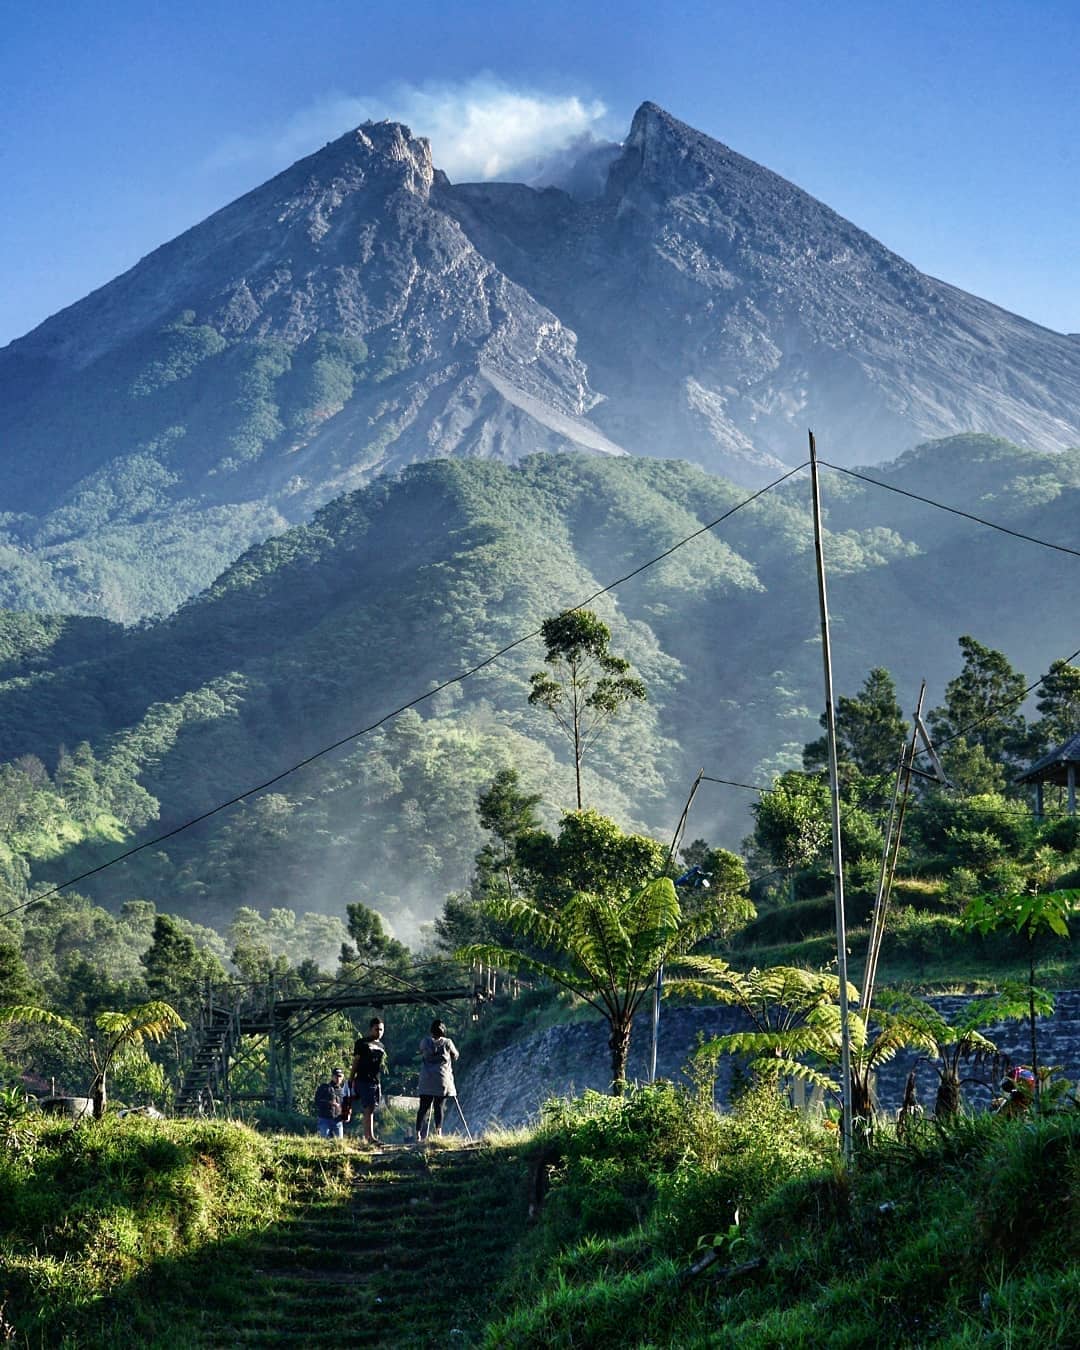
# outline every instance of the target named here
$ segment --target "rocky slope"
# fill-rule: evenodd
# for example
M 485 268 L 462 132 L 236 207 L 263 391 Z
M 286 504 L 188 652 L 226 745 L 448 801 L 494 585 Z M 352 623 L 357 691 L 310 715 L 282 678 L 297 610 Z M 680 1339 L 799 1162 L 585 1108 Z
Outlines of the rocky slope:
M 505 184 L 463 186 L 440 195 L 484 253 L 575 329 L 595 387 L 606 394 L 593 419 L 634 452 L 683 455 L 744 481 L 774 462 L 801 459 L 808 424 L 833 456 L 846 463 L 879 461 L 923 438 L 968 430 L 991 431 L 1033 448 L 1062 450 L 1080 439 L 1080 339 L 1054 334 L 923 274 L 799 188 L 647 103 L 639 109 L 599 201 L 576 202 L 565 194 Z
M 209 581 L 248 544 L 299 520 L 336 495 L 413 461 L 448 455 L 518 459 L 531 452 L 569 449 L 682 457 L 749 484 L 805 457 L 805 426 L 813 424 L 824 453 L 841 462 L 876 462 L 926 437 L 986 430 L 1039 450 L 1059 450 L 1080 441 L 1080 338 L 1056 335 L 925 276 L 795 186 L 645 103 L 621 149 L 608 147 L 563 179 L 578 193 L 513 184 L 453 185 L 433 165 L 427 143 L 396 123 L 368 124 L 333 142 L 142 260 L 137 266 L 0 352 L 0 444 L 7 490 L 0 525 L 0 605 L 93 612 L 124 619 L 171 607 Z

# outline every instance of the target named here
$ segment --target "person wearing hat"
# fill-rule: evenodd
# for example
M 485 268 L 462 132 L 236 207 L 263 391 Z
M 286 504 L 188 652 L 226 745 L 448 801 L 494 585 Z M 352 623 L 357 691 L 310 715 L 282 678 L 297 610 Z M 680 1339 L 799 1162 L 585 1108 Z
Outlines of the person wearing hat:
M 429 1115 L 433 1115 L 435 1136 L 441 1136 L 447 1098 L 457 1098 L 452 1063 L 458 1059 L 459 1053 L 453 1041 L 447 1036 L 445 1024 L 436 1019 L 431 1025 L 430 1033 L 421 1040 L 419 1050 L 422 1062 L 418 1082 L 419 1108 L 416 1120 L 416 1140 L 423 1142 L 427 1137 Z
M 319 1137 L 330 1139 L 343 1139 L 343 1107 L 342 1102 L 345 1078 L 344 1069 L 336 1066 L 331 1072 L 330 1081 L 321 1084 L 316 1090 L 315 1101 Z

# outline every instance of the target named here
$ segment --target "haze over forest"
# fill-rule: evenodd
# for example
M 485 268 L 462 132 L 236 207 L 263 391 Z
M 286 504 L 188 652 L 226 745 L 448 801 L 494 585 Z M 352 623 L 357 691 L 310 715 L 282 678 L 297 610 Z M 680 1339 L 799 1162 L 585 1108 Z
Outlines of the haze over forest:
M 825 489 L 839 691 L 853 691 L 873 666 L 891 669 L 906 706 L 925 675 L 935 699 L 958 668 L 962 633 L 1005 652 L 1031 681 L 1077 648 L 1072 559 L 842 473 L 861 465 L 876 479 L 1058 544 L 1074 544 L 1080 464 L 1080 337 L 1058 335 L 924 275 L 796 187 L 646 102 L 621 145 L 594 148 L 553 186 L 450 183 L 424 142 L 396 123 L 366 124 L 277 176 L 0 352 L 0 429 L 8 486 L 0 528 L 0 746 L 10 794 L 53 791 L 52 818 L 15 829 L 3 849 L 1 883 L 12 902 L 225 800 L 431 689 L 732 511 L 730 518 L 593 603 L 649 688 L 648 704 L 616 724 L 586 769 L 589 804 L 666 839 L 697 769 L 754 786 L 799 763 L 823 705 L 806 476 L 741 502 L 804 460 L 808 424 L 830 464 Z M 316 765 L 79 888 L 114 907 L 135 897 L 223 926 L 239 903 L 335 913 L 361 899 L 411 938 L 467 878 L 480 840 L 475 797 L 501 767 L 515 766 L 552 821 L 570 804 L 571 774 L 557 732 L 525 699 L 544 652 L 534 640 Z M 754 794 L 717 786 L 699 801 L 692 834 L 738 849 Z

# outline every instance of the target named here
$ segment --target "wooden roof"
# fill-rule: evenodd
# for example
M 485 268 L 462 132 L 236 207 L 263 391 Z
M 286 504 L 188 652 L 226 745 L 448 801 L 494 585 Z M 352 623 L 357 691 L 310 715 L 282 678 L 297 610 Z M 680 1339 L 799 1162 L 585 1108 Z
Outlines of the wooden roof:
M 1027 770 L 1016 778 L 1016 783 L 1039 782 L 1066 785 L 1068 780 L 1068 770 L 1070 765 L 1080 771 L 1080 732 L 1040 758 Z M 1080 772 L 1076 776 L 1080 780 Z

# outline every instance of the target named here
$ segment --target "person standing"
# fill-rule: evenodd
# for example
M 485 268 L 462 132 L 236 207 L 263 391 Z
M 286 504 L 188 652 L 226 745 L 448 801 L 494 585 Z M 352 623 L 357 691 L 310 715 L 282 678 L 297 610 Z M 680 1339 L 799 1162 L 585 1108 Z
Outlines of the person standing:
M 329 1081 L 321 1084 L 316 1090 L 315 1097 L 318 1131 L 320 1137 L 328 1139 L 343 1139 L 343 1114 L 344 1070 L 340 1068 L 333 1068 Z
M 363 1112 L 364 1137 L 366 1142 L 374 1146 L 379 1144 L 374 1128 L 374 1113 L 381 1101 L 380 1076 L 386 1060 L 386 1051 L 382 1041 L 384 1024 L 380 1018 L 376 1017 L 370 1021 L 368 1035 L 357 1039 L 354 1047 L 349 1086 L 350 1106 L 354 1107 L 358 1102 Z
M 441 1136 L 447 1098 L 457 1098 L 452 1065 L 460 1056 L 453 1041 L 447 1036 L 445 1024 L 436 1019 L 431 1025 L 430 1033 L 421 1040 L 419 1050 L 422 1061 L 418 1087 L 420 1101 L 416 1122 L 417 1140 L 422 1142 L 427 1138 L 429 1114 L 433 1116 L 435 1137 Z

